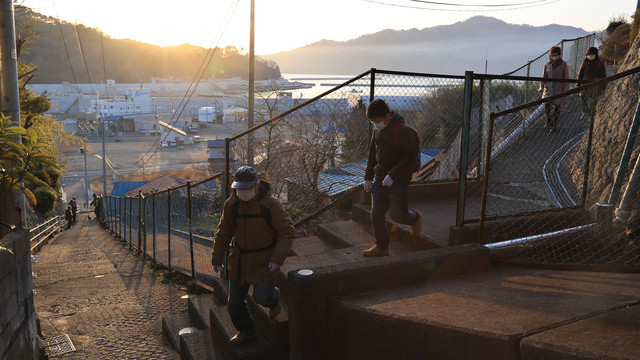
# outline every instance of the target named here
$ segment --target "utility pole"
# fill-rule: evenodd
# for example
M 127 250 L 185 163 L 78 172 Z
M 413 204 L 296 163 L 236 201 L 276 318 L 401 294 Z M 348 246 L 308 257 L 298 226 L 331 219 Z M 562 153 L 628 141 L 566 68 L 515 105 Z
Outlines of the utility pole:
M 13 0 L 0 0 L 0 112 L 11 119 L 12 125 L 17 126 L 21 126 L 17 64 L 17 57 L 14 10 Z M 18 225 L 23 225 L 22 219 L 12 216 L 14 213 L 13 208 L 20 208 L 23 219 L 25 212 L 25 199 L 23 194 L 18 191 L 14 191 L 9 194 L 7 203 L 1 204 L 7 217 L 2 219 Z M 21 143 L 21 136 L 17 135 L 17 140 Z
M 249 66 L 248 103 L 248 129 L 251 129 L 254 125 L 254 93 L 255 71 L 255 51 L 254 47 L 255 33 L 255 0 L 251 0 L 250 25 L 250 43 Z M 248 137 L 247 163 L 250 167 L 254 165 L 253 140 L 253 134 L 249 133 Z
M 89 194 L 88 190 L 89 188 L 88 180 L 87 167 L 87 154 L 86 144 L 85 147 L 80 148 L 80 152 L 83 153 L 84 157 L 84 180 L 85 196 L 87 209 L 89 207 L 89 203 L 90 203 L 89 198 Z

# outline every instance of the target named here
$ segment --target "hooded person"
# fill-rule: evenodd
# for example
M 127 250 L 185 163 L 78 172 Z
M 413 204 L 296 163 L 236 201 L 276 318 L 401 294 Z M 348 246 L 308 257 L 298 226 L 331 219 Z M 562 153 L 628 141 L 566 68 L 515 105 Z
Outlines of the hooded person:
M 256 333 L 256 326 L 247 305 L 246 299 L 250 286 L 253 285 L 253 298 L 259 304 L 268 308 L 270 318 L 276 318 L 281 310 L 278 291 L 275 286 L 275 277 L 290 252 L 295 231 L 291 218 L 281 202 L 270 195 L 270 183 L 259 179 L 254 168 L 243 165 L 236 173 L 231 187 L 234 191 L 225 203 L 221 219 L 215 236 L 212 257 L 212 264 L 216 272 L 221 272 L 224 256 L 230 248 L 227 260 L 227 273 L 229 277 L 229 297 L 227 307 L 232 321 L 238 332 L 230 341 L 234 345 L 238 345 L 254 337 Z
M 605 63 L 599 58 L 598 49 L 595 47 L 590 47 L 587 51 L 578 73 L 579 85 L 584 85 L 607 77 Z M 591 105 L 604 90 L 604 86 L 600 86 L 583 91 L 580 93 L 582 109 L 585 114 L 591 114 Z
M 375 128 L 370 144 L 369 153 L 364 180 L 364 189 L 372 194 L 371 222 L 376 242 L 370 249 L 363 251 L 363 257 L 377 257 L 389 255 L 389 230 L 386 225 L 386 214 L 389 209 L 391 217 L 395 222 L 412 226 L 411 234 L 416 237 L 421 233 L 423 216 L 418 211 L 408 211 L 408 190 L 413 173 L 419 169 L 421 160 L 418 135 L 415 130 L 406 125 L 404 119 L 399 115 L 391 111 L 386 102 L 381 99 L 372 100 L 367 109 L 366 116 L 373 124 Z
M 562 58 L 562 52 L 561 48 L 557 46 L 552 46 L 549 52 L 549 61 L 545 64 L 542 77 L 549 79 L 569 79 L 569 66 Z M 539 90 L 542 94 L 543 99 L 569 90 L 569 82 L 542 81 Z M 560 111 L 560 100 L 554 100 L 545 103 L 545 110 L 547 118 L 547 126 L 550 131 L 555 131 L 557 127 Z

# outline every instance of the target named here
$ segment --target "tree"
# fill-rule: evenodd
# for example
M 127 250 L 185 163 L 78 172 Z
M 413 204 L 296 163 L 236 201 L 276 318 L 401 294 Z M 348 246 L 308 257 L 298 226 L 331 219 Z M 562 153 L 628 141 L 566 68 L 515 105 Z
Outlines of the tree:
M 348 163 L 359 161 L 366 159 L 370 140 L 369 135 L 369 122 L 366 116 L 366 107 L 362 99 L 359 99 L 355 107 L 352 108 L 345 122 L 346 129 L 342 146 L 342 158 L 343 162 Z

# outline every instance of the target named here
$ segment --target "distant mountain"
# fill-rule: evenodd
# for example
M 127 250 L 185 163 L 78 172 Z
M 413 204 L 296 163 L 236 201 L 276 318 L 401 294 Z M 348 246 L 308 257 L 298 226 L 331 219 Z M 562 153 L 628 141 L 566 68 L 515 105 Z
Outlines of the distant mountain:
M 30 39 L 21 51 L 20 60 L 34 64 L 38 69 L 30 83 L 51 83 L 74 82 L 74 73 L 78 83 L 89 83 L 89 77 L 94 84 L 104 80 L 100 34 L 98 29 L 77 25 L 88 70 L 88 75 L 84 68 L 74 25 L 63 21 L 59 28 L 54 18 L 43 15 L 23 6 L 16 6 L 16 29 L 18 36 Z M 103 41 L 107 77 L 121 83 L 150 82 L 152 77 L 172 77 L 190 81 L 200 66 L 206 52 L 206 48 L 190 45 L 162 47 L 128 39 L 116 39 L 105 37 Z M 209 78 L 213 75 L 220 78 L 248 77 L 248 56 L 240 53 L 233 47 L 217 50 L 210 67 L 205 70 L 204 78 Z M 274 62 L 260 59 L 256 62 L 256 80 L 280 78 L 279 68 Z M 65 49 L 65 42 L 69 53 L 68 58 Z M 61 36 L 60 27 L 64 36 L 64 43 Z M 70 58 L 73 73 L 69 64 Z
M 488 53 L 489 73 L 503 73 L 514 69 L 524 64 L 561 40 L 583 36 L 587 34 L 585 30 L 569 26 L 553 25 L 538 27 L 527 25 L 514 25 L 491 17 L 477 16 L 458 23 L 428 28 L 404 30 L 385 30 L 343 42 L 322 40 L 306 46 L 289 51 L 262 56 L 278 63 L 282 72 L 288 73 L 341 74 L 354 74 L 363 72 L 370 68 L 388 69 L 421 72 L 461 74 L 466 70 L 485 72 L 485 54 Z

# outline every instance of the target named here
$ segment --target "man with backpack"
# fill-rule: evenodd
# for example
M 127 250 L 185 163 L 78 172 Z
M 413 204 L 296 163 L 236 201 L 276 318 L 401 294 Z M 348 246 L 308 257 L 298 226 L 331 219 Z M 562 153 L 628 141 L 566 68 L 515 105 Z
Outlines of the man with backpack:
M 408 189 L 412 174 L 420 168 L 420 159 L 419 140 L 416 131 L 407 126 L 401 116 L 390 111 L 389 107 L 383 99 L 375 99 L 368 105 L 366 116 L 374 124 L 375 128 L 370 144 L 369 153 L 365 175 L 364 189 L 372 194 L 371 220 L 376 243 L 373 247 L 363 252 L 364 257 L 376 257 L 389 255 L 389 232 L 386 225 L 386 212 L 391 208 L 391 218 L 396 222 L 412 226 L 411 234 L 415 236 L 419 235 L 422 229 L 422 214 L 416 211 L 408 211 Z
M 254 337 L 256 333 L 256 326 L 248 307 L 246 299 L 250 285 L 253 285 L 253 298 L 258 304 L 269 308 L 269 316 L 275 319 L 281 311 L 278 291 L 275 286 L 275 278 L 285 259 L 290 253 L 295 231 L 291 218 L 282 204 L 270 194 L 270 184 L 263 180 L 259 180 L 256 172 L 252 167 L 243 166 L 236 172 L 234 181 L 231 186 L 234 191 L 225 203 L 213 246 L 212 264 L 216 272 L 220 272 L 225 255 L 231 244 L 231 249 L 227 261 L 227 273 L 229 277 L 229 296 L 227 308 L 234 325 L 239 332 L 229 341 L 236 346 Z

